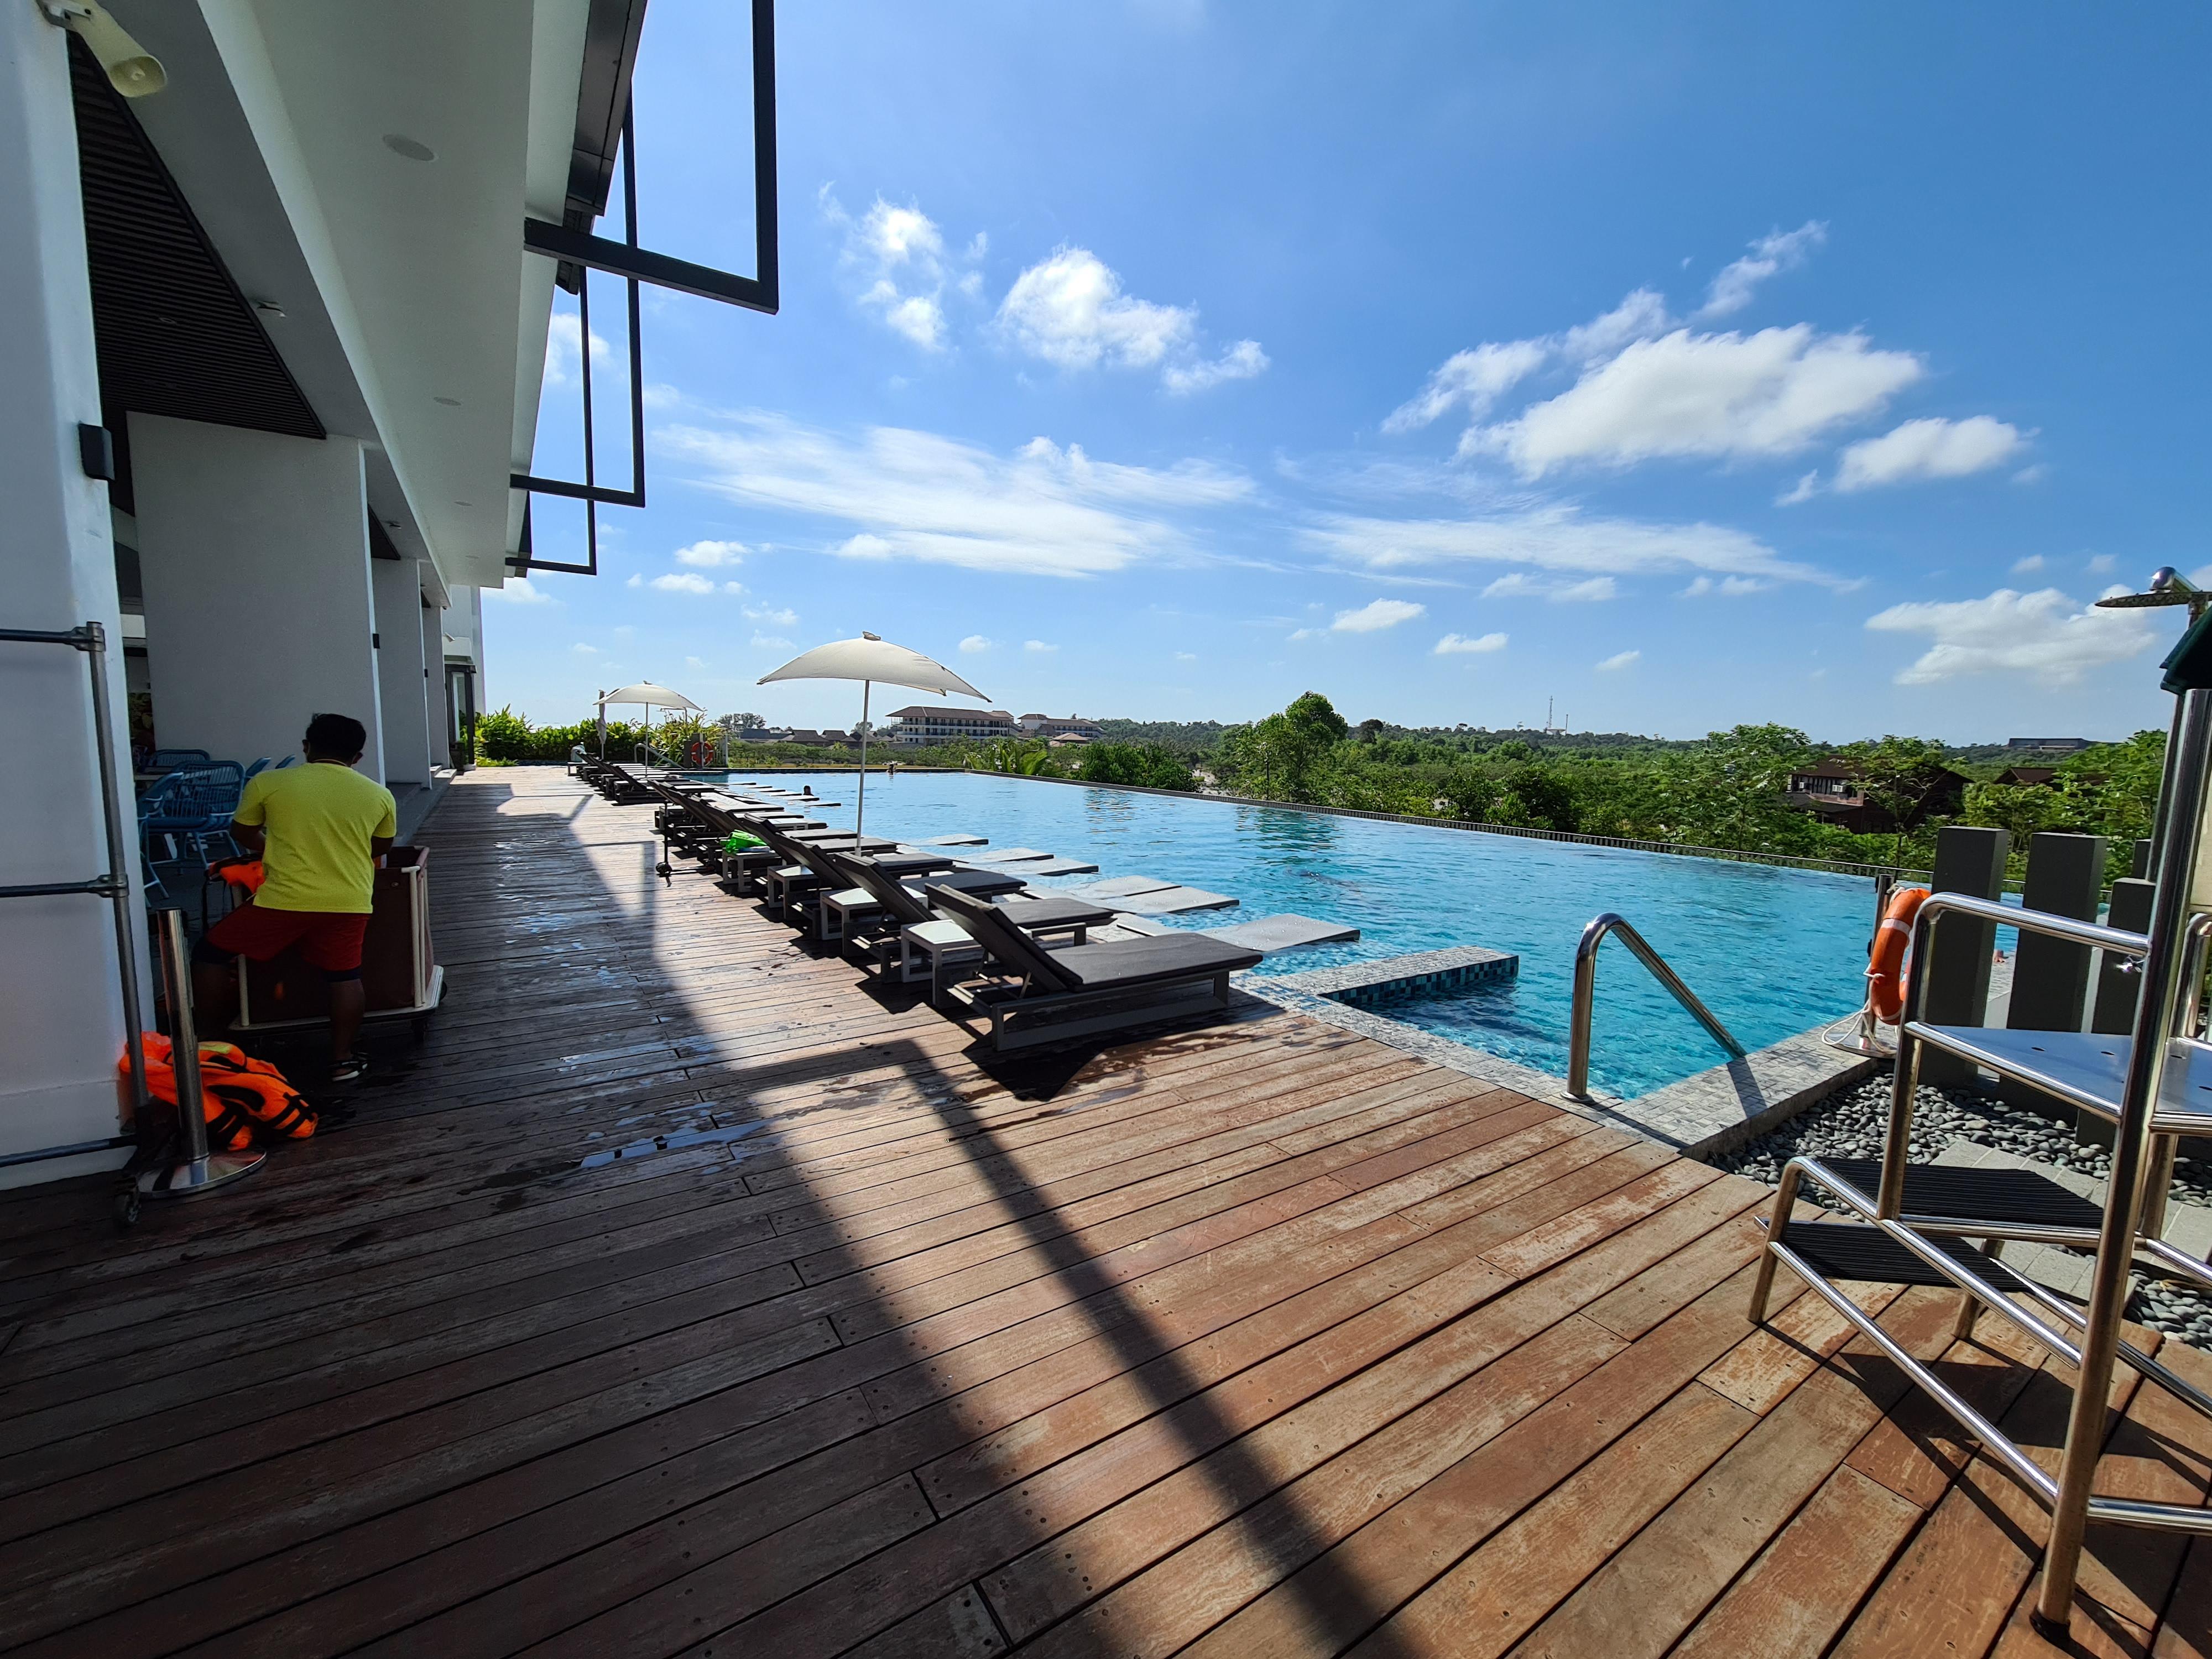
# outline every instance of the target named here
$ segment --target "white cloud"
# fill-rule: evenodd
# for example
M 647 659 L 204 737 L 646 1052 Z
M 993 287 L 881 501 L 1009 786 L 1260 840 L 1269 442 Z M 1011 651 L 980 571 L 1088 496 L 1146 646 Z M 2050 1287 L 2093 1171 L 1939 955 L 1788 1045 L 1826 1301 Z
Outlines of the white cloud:
M 550 317 L 544 367 L 544 382 L 548 386 L 560 386 L 580 382 L 580 319 L 575 313 L 556 313 Z M 594 331 L 591 339 L 591 350 L 595 374 L 608 362 L 611 349 L 608 341 Z
M 723 591 L 732 595 L 742 594 L 747 591 L 742 583 L 733 580 L 729 580 L 723 583 Z
M 1270 362 L 1257 341 L 1238 340 L 1213 361 L 1199 360 L 1196 307 L 1164 306 L 1127 295 L 1118 275 L 1090 250 L 1065 244 L 1045 259 L 1020 272 L 1000 305 L 996 319 L 1002 336 L 1027 354 L 1066 370 L 1110 368 L 1161 370 L 1164 386 L 1173 394 L 1188 394 L 1231 380 L 1251 379 L 1267 370 Z
M 2042 555 L 2030 555 L 2015 561 L 2010 568 L 2010 574 L 2032 574 L 2045 569 L 2047 562 Z
M 1491 653 L 1504 650 L 1509 642 L 1509 635 L 1503 632 L 1492 632 L 1474 637 L 1464 636 L 1456 633 L 1449 633 L 1439 639 L 1433 649 L 1433 654 Z
M 1739 597 L 1766 590 L 1772 584 L 1753 578 L 1730 575 L 1716 581 L 1712 577 L 1701 575 L 1693 579 L 1681 592 L 1681 597 L 1698 598 L 1717 592 L 1726 597 Z
M 1772 233 L 1751 243 L 1751 252 L 1728 265 L 1713 280 L 1699 316 L 1710 318 L 1731 314 L 1750 304 L 1759 286 L 1771 276 L 1802 265 L 1813 250 L 1826 241 L 1826 228 L 1823 222 L 1809 222 L 1795 231 Z
M 1677 525 L 1586 515 L 1571 505 L 1555 503 L 1461 520 L 1394 519 L 1338 514 L 1323 517 L 1301 533 L 1308 545 L 1370 571 L 1395 573 L 1464 563 L 1504 565 L 1581 575 L 1627 575 L 1700 572 L 1841 586 L 1841 580 L 1811 566 L 1784 560 L 1757 538 L 1740 530 L 1703 523 Z
M 1193 653 L 1179 651 L 1174 653 L 1174 659 L 1179 662 L 1194 662 L 1199 660 L 1197 654 Z
M 671 573 L 654 577 L 648 585 L 657 590 L 699 595 L 712 594 L 717 586 L 711 579 L 691 573 Z
M 763 635 L 757 632 L 752 637 L 750 643 L 754 647 L 787 650 L 793 648 L 793 642 L 787 638 Z
M 830 548 L 841 556 L 867 559 L 902 558 L 992 572 L 1082 576 L 1115 571 L 1149 561 L 1199 556 L 1196 545 L 1177 521 L 1182 514 L 1246 501 L 1253 489 L 1245 477 L 1200 461 L 1150 469 L 1093 460 L 1078 445 L 1061 448 L 1040 437 L 1010 456 L 938 434 L 903 428 L 873 427 L 850 439 L 763 412 L 732 416 L 719 428 L 672 427 L 656 433 L 657 444 L 702 474 L 697 481 L 732 499 L 848 526 L 854 532 Z
M 1994 672 L 2021 673 L 2050 685 L 2071 685 L 2093 669 L 2131 659 L 2153 646 L 2159 635 L 2147 611 L 2132 610 L 2106 611 L 2081 606 L 2055 588 L 2027 593 L 2001 588 L 1981 599 L 1900 604 L 1869 617 L 1865 626 L 1872 630 L 1927 635 L 1932 642 L 1925 653 L 1895 677 L 1897 684 L 1931 684 L 1963 676 Z
M 1488 343 L 1457 352 L 1434 372 L 1420 392 L 1390 414 L 1382 424 L 1384 433 L 1400 433 L 1424 427 L 1455 408 L 1465 408 L 1474 419 L 1485 416 L 1498 397 L 1543 365 L 1550 352 L 1545 342 L 1522 340 L 1502 343 Z
M 1422 605 L 1389 599 L 1377 599 L 1363 607 L 1339 611 L 1331 625 L 1333 632 L 1368 633 L 1385 629 L 1424 615 L 1426 608 Z
M 1188 344 L 1195 332 L 1196 309 L 1152 304 L 1123 294 L 1119 276 L 1087 249 L 1064 245 L 1046 259 L 1020 273 L 1000 307 L 999 323 L 1012 341 L 1031 355 L 1064 368 L 1089 368 L 1100 366 L 1150 368 L 1160 363 L 1171 349 Z
M 1820 492 L 1820 474 L 1817 468 L 1803 474 L 1791 489 L 1776 498 L 1777 506 L 1789 506 L 1802 503 Z
M 992 648 L 994 642 L 987 637 L 980 635 L 973 635 L 964 638 L 959 642 L 958 649 L 964 653 L 977 654 L 987 652 Z
M 626 585 L 631 588 L 638 588 L 643 586 L 644 578 L 641 574 L 634 574 L 629 578 Z
M 1035 639 L 1031 639 L 1025 641 L 1023 648 L 1025 652 L 1032 653 L 1048 653 L 1059 650 L 1059 645 Z
M 600 648 L 586 642 L 579 641 L 570 647 L 573 653 L 582 655 L 594 655 L 600 654 Z
M 687 666 L 696 670 L 704 671 L 708 665 L 704 659 L 696 656 L 687 656 L 685 659 Z
M 2019 485 L 2031 485 L 2039 482 L 2047 474 L 2048 469 L 2045 464 L 2038 463 L 2021 469 L 2012 475 L 2011 482 Z
M 1896 392 L 1922 376 L 1923 365 L 1912 354 L 1876 349 L 1863 334 L 1822 336 L 1802 324 L 1753 333 L 1695 334 L 1686 329 L 1629 343 L 1619 355 L 1587 371 L 1571 389 L 1496 426 L 1472 428 L 1462 440 L 1462 453 L 1501 453 L 1528 478 L 1580 460 L 1623 465 L 1655 457 L 1753 459 L 1795 453 L 1837 425 L 1878 411 Z
M 1255 378 L 1266 371 L 1271 362 L 1255 340 L 1237 341 L 1214 361 L 1200 361 L 1187 367 L 1170 366 L 1163 371 L 1163 384 L 1170 392 L 1181 395 L 1203 391 L 1225 382 Z
M 536 586 L 527 578 L 510 577 L 500 587 L 486 586 L 481 590 L 484 598 L 495 602 L 519 605 L 556 605 L 560 603 L 544 590 Z
M 701 540 L 677 550 L 673 556 L 679 564 L 698 568 L 717 568 L 738 564 L 747 550 L 743 544 L 730 541 Z
M 1618 587 L 1613 579 L 1608 576 L 1600 576 L 1556 588 L 1547 596 L 1555 602 L 1600 602 L 1612 600 L 1618 596 Z
M 878 197 L 858 220 L 852 218 L 825 187 L 821 198 L 825 218 L 845 232 L 842 263 L 860 278 L 860 304 L 878 313 L 892 330 L 927 351 L 943 349 L 948 325 L 941 299 L 948 279 L 943 235 L 938 225 L 915 205 L 897 206 Z
M 1885 435 L 1853 444 L 1844 452 L 1834 485 L 1838 491 L 1851 491 L 1919 479 L 1959 477 L 2002 465 L 2020 450 L 2024 441 L 2017 428 L 1984 415 L 1956 421 L 1932 417 L 1906 421 Z
M 799 619 L 796 612 L 789 608 L 747 605 L 744 609 L 744 614 L 748 619 L 782 628 L 794 627 Z
M 1290 641 L 1296 642 L 1311 639 L 1326 637 L 1326 630 L 1321 629 L 1307 627 L 1294 630 L 1288 637 Z
M 1640 659 L 1641 651 L 1632 649 L 1614 654 L 1595 664 L 1596 672 L 1616 672 L 1626 669 Z
M 2087 562 L 2085 568 L 2089 573 L 2096 574 L 2111 574 L 2117 569 L 2118 562 L 2116 556 L 2109 554 L 2100 554 L 2091 557 Z
M 1640 289 L 1627 295 L 1617 307 L 1585 324 L 1577 325 L 1549 342 L 1562 356 L 1580 365 L 1611 356 L 1633 341 L 1656 337 L 1674 326 L 1663 297 L 1653 289 Z

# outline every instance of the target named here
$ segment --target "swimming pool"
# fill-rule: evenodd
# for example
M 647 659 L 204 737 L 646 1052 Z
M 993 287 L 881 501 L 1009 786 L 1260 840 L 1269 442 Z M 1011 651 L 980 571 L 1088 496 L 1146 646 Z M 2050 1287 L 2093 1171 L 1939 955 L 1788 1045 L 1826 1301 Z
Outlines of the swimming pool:
M 1287 911 L 1361 927 L 1358 943 L 1307 947 L 1271 957 L 1258 973 L 1285 973 L 1468 944 L 1519 955 L 1516 980 L 1396 1005 L 1389 1017 L 1558 1077 L 1565 1075 L 1574 948 L 1586 922 L 1607 909 L 1628 917 L 1747 1048 L 1758 1048 L 1848 1013 L 1860 1004 L 1873 902 L 1868 878 L 1352 818 L 1322 813 L 974 774 L 915 773 L 869 778 L 866 821 L 871 832 L 911 840 L 962 831 L 988 836 L 994 848 L 1031 847 L 1097 863 L 1101 876 L 1150 875 L 1237 896 L 1241 908 L 1178 918 L 1173 924 L 1200 928 Z M 1615 940 L 1602 953 L 1593 1030 L 1592 1085 L 1631 1097 L 1719 1063 L 1726 1056 Z M 732 773 L 844 803 L 820 814 L 829 823 L 851 823 L 854 775 Z M 1038 884 L 1074 887 L 1101 878 L 1083 875 Z

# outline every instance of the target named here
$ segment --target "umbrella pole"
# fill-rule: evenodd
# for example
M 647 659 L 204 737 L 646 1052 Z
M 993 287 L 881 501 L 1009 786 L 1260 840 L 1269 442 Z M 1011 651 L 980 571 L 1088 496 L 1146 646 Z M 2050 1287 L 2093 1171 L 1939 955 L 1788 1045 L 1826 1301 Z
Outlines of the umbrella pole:
M 865 798 L 867 744 L 869 734 L 869 702 L 872 686 L 870 682 L 863 680 L 864 689 L 859 784 L 856 799 L 856 839 L 864 830 Z

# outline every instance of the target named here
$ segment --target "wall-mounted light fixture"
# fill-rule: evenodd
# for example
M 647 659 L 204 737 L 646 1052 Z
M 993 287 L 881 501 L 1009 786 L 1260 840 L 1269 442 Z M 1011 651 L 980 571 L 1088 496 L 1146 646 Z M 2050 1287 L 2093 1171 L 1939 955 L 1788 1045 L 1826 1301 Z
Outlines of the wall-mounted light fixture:
M 39 0 L 40 11 L 48 22 L 68 30 L 82 39 L 117 92 L 127 98 L 143 97 L 162 91 L 167 83 L 166 70 L 96 0 Z

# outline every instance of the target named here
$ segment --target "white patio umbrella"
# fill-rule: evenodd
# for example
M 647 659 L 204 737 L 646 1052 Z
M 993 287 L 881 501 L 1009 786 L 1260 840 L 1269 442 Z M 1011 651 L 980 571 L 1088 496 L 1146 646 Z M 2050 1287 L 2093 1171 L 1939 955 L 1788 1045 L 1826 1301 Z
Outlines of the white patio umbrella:
M 606 707 L 612 703 L 643 705 L 647 710 L 647 771 L 650 768 L 652 708 L 687 709 L 704 714 L 703 708 L 688 697 L 671 689 L 646 681 L 601 693 L 598 700 L 602 760 L 604 757 Z
M 952 672 L 929 657 L 865 632 L 860 638 L 832 642 L 808 651 L 760 679 L 759 684 L 802 678 L 860 680 L 863 684 L 860 766 L 856 808 L 855 836 L 864 829 L 866 765 L 870 695 L 873 683 L 884 683 L 943 695 L 959 694 L 988 702 L 988 698 Z

